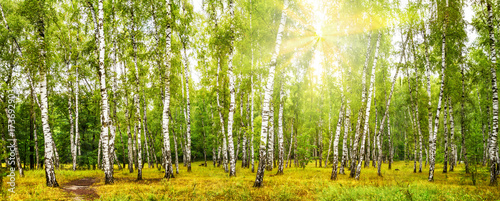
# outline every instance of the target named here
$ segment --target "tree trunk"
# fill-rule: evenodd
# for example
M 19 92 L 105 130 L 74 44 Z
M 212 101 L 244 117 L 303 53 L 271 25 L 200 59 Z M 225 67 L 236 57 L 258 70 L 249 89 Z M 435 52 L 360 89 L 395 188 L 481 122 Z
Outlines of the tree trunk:
M 467 151 L 465 143 L 465 136 L 466 132 L 465 127 L 465 117 L 466 119 L 464 105 L 465 94 L 465 90 L 464 71 L 463 66 L 461 66 L 462 84 L 461 111 L 461 123 L 462 143 L 462 152 L 464 159 L 465 167 L 465 171 L 468 175 L 469 171 L 468 160 L 467 155 Z M 494 152 L 498 154 L 498 150 Z M 497 155 L 497 159 L 498 161 L 498 157 Z M 452 128 L 453 130 L 453 125 Z
M 329 140 L 327 156 L 325 160 L 325 167 L 329 166 L 328 165 L 328 161 L 330 154 L 331 147 L 333 140 L 333 133 L 331 129 L 331 106 L 330 106 L 328 122 L 328 131 L 330 135 L 330 140 Z
M 344 123 L 344 131 L 342 147 L 342 158 L 340 167 L 339 172 L 339 174 L 345 174 L 344 169 L 347 165 L 349 156 L 348 155 L 348 141 L 351 122 L 350 121 L 350 113 L 351 115 L 350 106 L 350 98 L 349 100 L 350 89 L 349 84 L 346 84 L 346 93 L 349 95 L 345 96 L 346 98 L 346 109 Z M 348 74 L 347 78 L 350 79 L 351 75 L 351 69 L 349 65 L 348 70 Z
M 364 121 L 363 137 L 360 150 L 364 150 L 365 142 L 368 130 L 371 105 L 373 90 L 375 82 L 376 67 L 377 63 L 379 47 L 380 46 L 381 32 L 379 32 L 378 35 L 375 52 L 372 69 L 372 73 L 370 81 L 370 87 L 368 92 L 368 96 L 366 106 L 366 112 L 364 117 L 365 123 Z M 364 154 L 360 154 L 360 158 L 357 166 L 355 180 L 359 180 L 360 175 L 361 171 L 361 166 L 364 159 Z
M 356 132 L 354 136 L 354 140 L 353 142 L 351 155 L 350 178 L 354 178 L 357 171 L 356 168 L 356 163 L 358 159 L 358 146 L 361 135 L 361 122 L 364 109 L 366 100 L 366 73 L 369 62 L 370 55 L 371 51 L 371 33 L 369 33 L 368 36 L 368 48 L 366 53 L 365 62 L 363 69 L 362 78 L 362 84 L 363 90 L 362 88 L 361 109 L 359 110 L 356 127 Z
M 236 166 L 237 154 L 235 158 L 235 153 L 233 139 L 233 128 L 235 108 L 235 76 L 233 72 L 233 66 L 232 61 L 233 63 L 234 49 L 234 25 L 235 24 L 231 23 L 230 28 L 230 41 L 228 61 L 228 69 L 227 73 L 229 78 L 230 104 L 229 106 L 228 121 L 228 144 L 230 164 L 230 168 L 229 177 L 236 176 L 236 169 L 235 171 Z M 229 0 L 229 12 L 231 17 L 231 21 L 234 21 L 234 4 L 233 0 Z
M 177 138 L 174 132 L 173 133 L 173 129 L 172 132 L 174 139 L 173 138 L 174 142 L 175 156 L 175 157 L 176 174 L 179 174 L 179 169 L 178 154 L 177 142 Z
M 443 97 L 445 79 L 446 59 L 446 36 L 447 18 L 447 14 L 445 14 L 445 20 L 443 29 L 442 40 L 442 56 L 441 83 L 439 96 L 437 109 L 435 119 L 434 125 L 434 129 L 432 134 L 433 135 L 429 137 L 429 153 L 430 157 L 429 160 L 430 164 L 429 171 L 429 176 L 428 180 L 433 182 L 434 178 L 435 160 L 436 145 L 437 135 L 439 124 L 439 115 L 441 110 L 441 106 Z M 446 9 L 448 6 L 448 0 L 446 3 Z
M 274 75 L 278 57 L 283 34 L 285 27 L 286 19 L 287 15 L 285 11 L 288 7 L 288 0 L 284 0 L 284 5 L 281 18 L 280 23 L 278 30 L 274 53 L 273 54 L 269 66 L 269 72 L 264 94 L 264 100 L 262 103 L 263 106 L 262 111 L 262 115 L 261 136 L 259 152 L 259 164 L 258 168 L 255 182 L 253 186 L 256 187 L 261 187 L 263 182 L 265 165 L 266 154 L 265 152 L 267 140 L 267 129 L 269 118 L 269 113 L 270 101 L 273 89 L 274 79 Z
M 389 171 L 392 167 L 393 159 L 393 150 L 391 134 L 390 119 L 390 113 L 387 113 L 387 128 L 388 140 L 389 150 L 388 156 L 389 154 L 388 166 Z
M 390 118 L 389 117 L 389 109 L 391 101 L 392 96 L 394 91 L 395 83 L 396 83 L 400 67 L 398 66 L 396 70 L 396 73 L 393 78 L 391 89 L 391 91 L 387 100 L 385 110 L 384 117 L 383 115 L 382 120 L 380 123 L 380 127 L 378 128 L 377 137 L 378 157 L 378 161 L 377 170 L 378 176 L 382 176 L 381 171 L 382 156 L 383 154 L 382 150 L 381 135 L 384 129 L 385 120 Z M 405 53 L 405 47 L 407 40 L 408 42 L 408 36 L 406 40 L 402 45 L 402 52 L 399 63 L 402 63 Z M 406 158 L 406 131 L 405 134 L 405 151 L 404 155 Z
M 431 89 L 430 78 L 431 74 L 430 67 L 429 50 L 429 46 L 427 40 L 427 35 L 425 25 L 424 26 L 424 31 L 423 35 L 425 48 L 425 65 L 427 77 L 427 85 L 428 105 L 427 104 L 428 111 L 428 123 L 429 139 L 431 139 L 433 135 L 432 124 L 432 112 L 431 93 Z M 429 157 L 430 150 L 426 152 L 426 166 L 428 161 Z
M 130 120 L 129 108 L 128 89 L 128 81 L 127 74 L 126 65 L 122 65 L 123 78 L 123 82 L 125 86 L 125 114 L 126 123 L 127 127 L 128 145 L 127 149 L 128 155 L 128 164 L 129 172 L 133 174 L 134 154 L 134 148 L 135 146 L 133 142 L 133 138 L 131 133 Z
M 135 117 L 137 132 L 136 139 L 137 137 L 137 169 L 138 171 L 137 180 L 142 180 L 142 158 L 141 135 L 141 123 L 142 123 L 140 107 L 140 99 L 139 94 L 140 82 L 138 65 L 137 56 L 137 46 L 135 36 L 136 36 L 135 31 L 134 10 L 133 5 L 131 0 L 129 0 L 129 3 L 131 7 L 131 30 L 130 28 L 131 32 L 132 30 L 131 37 L 133 48 L 133 57 L 135 69 L 135 76 L 136 82 L 134 98 L 134 104 L 136 108 L 136 112 Z
M 170 99 L 170 83 L 171 49 L 171 37 L 172 31 L 169 19 L 166 25 L 166 39 L 165 58 L 164 62 L 165 78 L 164 95 L 162 117 L 162 122 L 163 144 L 163 158 L 165 165 L 165 173 L 164 178 L 174 178 L 172 163 L 171 151 L 170 144 L 169 125 Z M 167 19 L 171 18 L 171 0 L 166 0 L 166 15 Z M 175 144 L 176 156 L 177 154 L 177 150 L 176 141 Z M 174 142 L 175 140 L 175 134 L 174 136 Z M 178 166 L 176 162 L 176 167 Z
M 101 110 L 103 118 L 101 131 L 103 150 L 102 149 L 103 157 L 103 164 L 105 175 L 105 184 L 111 184 L 114 182 L 112 166 L 111 167 L 110 155 L 109 151 L 110 145 L 109 131 L 113 125 L 109 115 L 109 111 L 108 96 L 106 82 L 106 72 L 104 64 L 105 58 L 105 48 L 104 29 L 103 25 L 104 19 L 103 0 L 99 0 L 98 7 L 98 28 L 99 32 L 98 36 L 98 40 L 99 64 L 99 72 L 98 74 L 100 82 L 101 100 L 102 105 Z
M 443 110 L 444 114 L 443 120 L 444 126 L 444 158 L 443 173 L 447 173 L 448 152 L 448 131 L 447 116 L 448 112 L 449 114 L 449 109 L 447 109 L 447 104 L 448 102 L 445 98 L 444 103 L 445 101 L 444 112 Z
M 244 119 L 243 108 L 243 98 L 244 94 L 243 91 L 240 97 L 240 130 L 242 137 L 243 135 L 242 146 L 242 168 L 245 168 L 247 163 L 246 154 L 247 133 L 245 131 Z M 248 111 L 247 112 L 248 114 Z
M 423 137 L 421 131 L 420 121 L 419 112 L 419 107 L 418 105 L 419 101 L 418 89 L 419 89 L 418 85 L 419 81 L 417 65 L 416 64 L 414 65 L 415 71 L 415 100 L 414 104 L 415 108 L 415 120 L 417 128 L 418 136 L 418 143 L 419 149 L 418 153 L 419 167 L 418 172 L 421 173 L 422 171 L 422 145 Z M 413 45 L 412 44 L 414 56 L 414 60 L 416 60 L 416 55 L 415 55 L 417 51 L 415 50 L 415 46 Z
M 277 175 L 279 175 L 283 174 L 284 162 L 284 149 L 283 130 L 283 108 L 284 102 L 283 104 L 284 98 L 283 96 L 285 95 L 283 91 L 283 86 L 281 86 L 280 97 L 280 105 L 278 121 L 278 145 L 279 149 L 278 164 L 278 170 Z
M 73 121 L 72 106 L 71 96 L 69 93 L 68 98 L 68 110 L 70 126 L 70 147 L 71 155 L 73 160 L 72 169 L 74 172 L 76 169 L 76 148 L 74 139 L 74 131 L 73 133 L 74 127 Z
M 148 138 L 147 119 L 147 107 L 145 95 L 144 88 L 142 89 L 143 95 L 142 94 L 143 112 L 143 126 L 144 142 L 147 160 L 148 166 L 148 168 L 151 168 L 152 164 L 152 162 L 150 150 L 151 150 L 150 146 L 148 142 Z
M 294 138 L 293 131 L 293 121 L 292 119 L 291 126 L 290 139 L 289 152 L 287 157 L 287 161 L 285 167 L 288 168 L 288 165 L 289 163 L 291 168 L 292 164 L 290 160 L 290 157 L 291 153 L 294 140 L 292 139 Z
M 184 64 L 184 71 L 186 90 L 186 145 L 185 147 L 186 151 L 186 155 L 185 153 L 186 158 L 187 172 L 191 172 L 191 121 L 190 104 L 189 83 L 189 76 L 188 61 L 186 51 L 186 45 L 187 41 L 182 42 L 183 47 L 184 57 L 183 56 Z
M 450 136 L 449 140 L 448 140 L 451 147 L 451 151 L 448 153 L 447 154 L 450 162 L 449 163 L 449 171 L 453 171 L 454 165 L 455 167 L 454 160 L 454 155 L 453 153 L 455 152 L 454 133 L 454 125 L 453 110 L 451 98 L 448 99 L 449 103 L 449 109 L 450 127 Z
M 268 130 L 268 134 L 269 138 L 267 150 L 268 154 L 267 157 L 267 164 L 266 168 L 268 171 L 272 171 L 273 167 L 273 161 L 274 155 L 273 157 L 274 149 L 274 106 L 272 102 L 271 101 L 270 106 L 269 123 Z
M 333 145 L 333 153 L 332 170 L 331 180 L 336 180 L 337 178 L 338 156 L 338 147 L 341 130 L 342 125 L 342 121 L 344 106 L 343 102 L 341 105 L 341 107 L 339 112 L 339 116 L 336 129 L 335 134 Z

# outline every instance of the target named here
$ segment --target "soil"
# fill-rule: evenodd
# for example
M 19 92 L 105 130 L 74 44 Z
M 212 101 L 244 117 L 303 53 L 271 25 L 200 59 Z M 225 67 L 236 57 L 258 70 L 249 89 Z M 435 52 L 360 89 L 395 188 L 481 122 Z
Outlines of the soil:
M 98 199 L 99 197 L 100 196 L 96 193 L 95 189 L 91 188 L 92 184 L 96 183 L 97 179 L 95 178 L 82 178 L 84 179 L 75 180 L 70 182 L 63 185 L 63 190 L 73 195 L 72 200 L 91 200 Z

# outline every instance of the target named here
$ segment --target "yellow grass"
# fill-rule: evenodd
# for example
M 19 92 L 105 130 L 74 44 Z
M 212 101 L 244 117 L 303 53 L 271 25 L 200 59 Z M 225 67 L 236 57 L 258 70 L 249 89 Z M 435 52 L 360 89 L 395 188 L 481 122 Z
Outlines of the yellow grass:
M 180 174 L 171 180 L 162 179 L 163 170 L 144 168 L 142 181 L 136 181 L 137 172 L 129 173 L 127 169 L 115 170 L 115 183 L 111 185 L 104 185 L 103 172 L 99 170 L 81 170 L 74 172 L 70 170 L 60 170 L 56 171 L 57 180 L 62 187 L 70 181 L 88 177 L 98 178 L 98 182 L 92 185 L 99 195 L 101 200 L 500 200 L 500 187 L 488 187 L 489 177 L 486 167 L 478 167 L 478 178 L 474 186 L 470 174 L 465 174 L 463 165 L 459 165 L 454 172 L 443 174 L 441 164 L 437 164 L 434 182 L 427 182 L 428 167 L 421 173 L 413 173 L 413 162 L 396 162 L 393 166 L 393 170 L 388 170 L 387 164 L 383 164 L 382 169 L 383 177 L 377 176 L 375 167 L 362 168 L 361 178 L 358 182 L 347 175 L 340 175 L 337 181 L 330 180 L 331 166 L 327 168 L 316 168 L 312 162 L 305 169 L 299 168 L 286 168 L 283 175 L 275 176 L 276 169 L 271 172 L 266 171 L 262 188 L 252 188 L 256 173 L 251 173 L 250 169 L 241 169 L 241 164 L 236 165 L 237 177 L 229 178 L 222 168 L 199 166 L 202 162 L 195 162 L 192 166 L 192 172 L 187 174 L 185 166 L 180 165 Z M 72 193 L 67 193 L 61 188 L 50 188 L 45 186 L 45 177 L 43 169 L 34 171 L 26 171 L 26 177 L 16 179 L 16 194 L 5 192 L 7 186 L 4 179 L 3 190 L 3 200 L 67 200 L 73 197 Z

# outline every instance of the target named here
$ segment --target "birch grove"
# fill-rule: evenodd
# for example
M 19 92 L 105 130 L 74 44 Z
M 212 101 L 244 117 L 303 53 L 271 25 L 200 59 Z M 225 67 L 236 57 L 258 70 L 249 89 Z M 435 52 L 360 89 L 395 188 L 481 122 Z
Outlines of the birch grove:
M 132 200 L 143 199 L 143 194 L 133 194 L 135 188 L 149 187 L 142 190 L 149 199 L 230 199 L 365 200 L 374 198 L 368 191 L 376 191 L 379 200 L 398 198 L 413 199 L 424 193 L 429 199 L 471 199 L 494 200 L 500 193 L 496 191 L 500 169 L 498 134 L 498 111 L 497 60 L 499 25 L 499 1 L 476 1 L 349 1 L 343 0 L 293 1 L 285 0 L 237 1 L 202 0 L 158 1 L 126 0 L 52 1 L 0 1 L 0 107 L 5 115 L 0 115 L 2 168 L 6 180 L 9 199 L 18 200 L 34 199 L 53 200 L 57 190 L 64 191 L 68 198 L 117 199 L 124 196 Z M 38 185 L 45 177 L 45 185 L 32 191 L 26 183 Z M 35 169 L 45 169 L 40 175 Z

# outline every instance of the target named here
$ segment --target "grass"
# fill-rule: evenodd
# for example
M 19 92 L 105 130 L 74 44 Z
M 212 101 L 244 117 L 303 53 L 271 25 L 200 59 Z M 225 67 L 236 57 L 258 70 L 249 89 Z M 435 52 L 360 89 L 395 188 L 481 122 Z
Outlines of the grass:
M 427 182 L 428 167 L 421 173 L 413 173 L 413 162 L 406 163 L 402 161 L 394 163 L 392 171 L 387 169 L 387 164 L 383 164 L 382 169 L 383 178 L 376 175 L 376 167 L 362 168 L 361 177 L 359 181 L 350 178 L 346 175 L 340 175 L 337 181 L 330 180 L 331 166 L 327 168 L 317 168 L 312 164 L 305 168 L 286 168 L 283 175 L 275 176 L 276 169 L 271 172 L 266 171 L 262 188 L 252 188 L 256 176 L 248 169 L 241 169 L 241 164 L 236 165 L 237 177 L 229 178 L 222 168 L 199 166 L 201 162 L 192 163 L 192 173 L 187 173 L 186 168 L 181 165 L 179 169 L 181 173 L 171 180 L 162 179 L 163 170 L 143 168 L 143 181 L 136 181 L 137 172 L 129 173 L 128 169 L 114 170 L 115 184 L 111 185 L 104 185 L 103 172 L 99 170 L 81 170 L 74 172 L 70 170 L 60 170 L 56 171 L 57 180 L 61 186 L 70 181 L 88 177 L 98 178 L 98 182 L 93 185 L 102 200 L 500 200 L 500 187 L 488 187 L 489 175 L 486 167 L 477 167 L 476 186 L 472 183 L 471 175 L 465 173 L 463 164 L 456 167 L 455 171 L 443 174 L 441 164 L 437 164 L 434 182 Z M 5 191 L 7 186 L 4 178 L 2 200 L 64 200 L 71 199 L 72 195 L 61 188 L 50 188 L 45 186 L 45 174 L 43 170 L 25 171 L 26 177 L 16 179 L 16 193 L 12 194 Z

